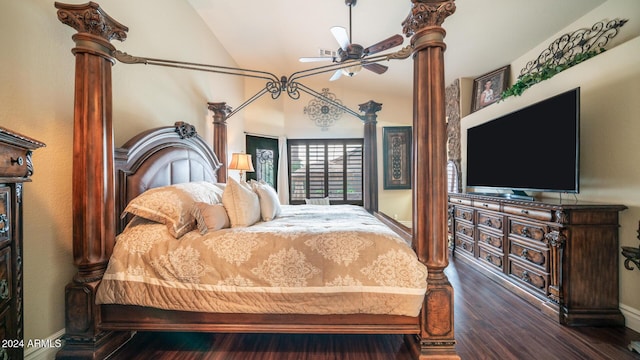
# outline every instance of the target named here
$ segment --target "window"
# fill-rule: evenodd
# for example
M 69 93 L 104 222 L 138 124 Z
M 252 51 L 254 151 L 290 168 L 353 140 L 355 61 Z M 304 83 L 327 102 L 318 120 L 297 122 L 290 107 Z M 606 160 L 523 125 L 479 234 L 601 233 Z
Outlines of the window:
M 290 204 L 302 204 L 306 198 L 320 198 L 329 197 L 332 204 L 348 204 L 363 205 L 363 139 L 289 139 L 288 144 Z

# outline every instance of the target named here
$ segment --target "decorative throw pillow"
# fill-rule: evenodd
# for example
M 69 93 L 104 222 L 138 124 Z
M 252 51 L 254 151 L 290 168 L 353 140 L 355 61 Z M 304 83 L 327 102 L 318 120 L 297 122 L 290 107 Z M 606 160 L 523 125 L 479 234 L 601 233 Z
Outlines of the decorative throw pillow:
M 329 197 L 324 197 L 326 198 L 321 198 L 305 199 L 305 203 L 308 205 L 330 205 L 330 202 Z
M 274 188 L 262 180 L 258 182 L 254 181 L 251 183 L 254 191 L 256 192 L 259 198 L 261 214 L 262 221 L 270 221 L 277 217 L 281 213 L 281 208 L 277 193 Z
M 231 227 L 244 227 L 251 226 L 261 219 L 260 205 L 258 196 L 247 183 L 242 184 L 232 178 L 228 178 L 227 184 L 222 196 L 222 202 L 230 219 Z
M 204 234 L 210 231 L 214 231 L 230 227 L 230 221 L 226 211 L 222 204 L 210 204 L 202 202 L 195 202 L 192 208 L 191 212 L 196 221 L 196 225 L 201 234 Z
M 128 204 L 124 211 L 131 214 L 166 225 L 170 234 L 177 239 L 186 233 L 194 229 L 196 225 L 194 217 L 191 214 L 191 208 L 195 202 L 203 202 L 211 204 L 220 203 L 223 191 L 211 183 L 202 181 L 200 182 L 184 183 L 155 188 L 146 191 L 135 198 Z

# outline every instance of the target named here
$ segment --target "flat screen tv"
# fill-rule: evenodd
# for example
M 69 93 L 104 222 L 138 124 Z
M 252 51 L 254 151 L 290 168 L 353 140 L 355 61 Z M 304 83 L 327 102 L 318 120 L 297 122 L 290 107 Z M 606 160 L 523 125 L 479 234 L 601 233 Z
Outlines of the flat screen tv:
M 468 187 L 486 187 L 503 190 L 511 190 L 515 195 L 528 196 L 525 191 L 579 193 L 580 101 L 580 88 L 575 88 L 477 126 L 469 128 L 467 132 L 467 159 L 466 178 Z

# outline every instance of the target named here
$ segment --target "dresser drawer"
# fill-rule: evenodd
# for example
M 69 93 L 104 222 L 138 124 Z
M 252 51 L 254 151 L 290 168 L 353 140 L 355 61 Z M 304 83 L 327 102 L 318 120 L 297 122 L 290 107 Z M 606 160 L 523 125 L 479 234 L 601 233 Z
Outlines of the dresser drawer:
M 503 228 L 503 218 L 501 215 L 497 214 L 479 211 L 478 214 L 477 224 L 481 226 L 485 226 L 502 232 Z
M 478 248 L 478 257 L 481 261 L 489 264 L 498 269 L 502 271 L 503 269 L 503 256 L 494 252 L 490 250 L 486 247 L 479 243 Z
M 509 223 L 509 234 L 511 235 L 540 242 L 543 242 L 547 233 L 549 232 L 549 227 L 543 224 L 539 223 L 534 223 L 521 220 L 517 219 L 510 218 Z
M 525 284 L 527 288 L 543 295 L 546 296 L 548 292 L 549 278 L 549 274 L 543 271 L 537 269 L 513 258 L 508 259 L 509 264 L 508 273 L 509 277 L 522 284 Z
M 478 241 L 483 244 L 494 248 L 498 251 L 502 251 L 503 248 L 504 238 L 501 234 L 496 234 L 490 231 L 480 228 L 478 230 Z
M 12 217 L 11 204 L 11 188 L 4 186 L 0 186 L 0 247 L 5 246 L 7 242 L 11 240 L 11 221 Z
M 15 147 L 5 144 L 0 144 L 0 173 L 4 177 L 25 177 L 28 175 L 27 160 L 27 150 Z
M 467 205 L 469 206 L 472 205 L 472 200 L 467 198 L 460 198 L 452 196 L 449 197 L 449 202 L 454 203 L 452 204 Z
M 12 296 L 12 284 L 11 261 L 11 251 L 10 247 L 4 247 L 0 252 L 0 310 L 6 306 L 7 306 Z
M 471 222 L 473 222 L 473 209 L 471 208 L 462 207 L 456 206 L 454 214 L 455 218 L 460 219 Z
M 509 205 L 504 205 L 503 211 L 506 213 L 530 218 L 545 221 L 552 221 L 552 215 L 551 211 L 545 210 L 540 210 Z
M 473 237 L 474 232 L 474 228 L 472 224 L 468 224 L 463 222 L 456 222 L 455 228 L 455 232 L 469 237 Z
M 495 202 L 479 200 L 474 200 L 473 203 L 474 207 L 489 210 L 495 211 L 499 211 L 500 209 L 500 204 Z
M 5 340 L 9 342 L 3 343 L 4 346 L 0 348 L 0 359 L 23 359 L 22 349 L 20 346 L 20 339 L 14 338 L 15 331 L 11 317 L 10 308 L 5 308 L 0 313 L 0 340 Z
M 460 251 L 468 255 L 473 256 L 474 252 L 474 244 L 472 239 L 461 236 L 457 235 L 456 233 L 455 240 L 455 246 L 456 252 Z
M 528 242 L 512 239 L 511 238 L 509 253 L 510 257 L 514 257 L 519 259 L 546 272 L 549 272 L 549 252 L 548 248 L 534 246 Z

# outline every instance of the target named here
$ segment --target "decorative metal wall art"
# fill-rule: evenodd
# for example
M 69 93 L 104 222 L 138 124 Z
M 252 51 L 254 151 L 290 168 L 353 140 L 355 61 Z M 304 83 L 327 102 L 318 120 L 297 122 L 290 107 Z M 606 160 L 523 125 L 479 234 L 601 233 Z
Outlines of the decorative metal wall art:
M 520 72 L 520 76 L 538 72 L 544 67 L 564 64 L 577 55 L 592 51 L 599 51 L 605 47 L 609 41 L 617 35 L 620 28 L 629 20 L 623 19 L 615 19 L 608 22 L 604 20 L 594 24 L 591 28 L 583 28 L 570 33 L 564 34 L 552 42 L 536 59 L 529 62 L 526 65 Z
M 329 88 L 322 88 L 322 97 L 315 97 L 311 99 L 308 105 L 304 107 L 304 111 L 314 123 L 324 131 L 328 130 L 329 127 L 335 124 L 335 122 L 341 118 L 344 111 L 339 107 L 334 105 L 334 103 L 342 105 L 342 102 L 336 98 L 335 94 L 329 92 Z M 327 101 L 326 99 L 333 101 L 331 102 Z
M 410 126 L 403 126 L 401 127 L 383 127 L 383 156 L 384 178 L 384 189 L 411 189 L 411 164 L 412 142 L 412 131 Z

